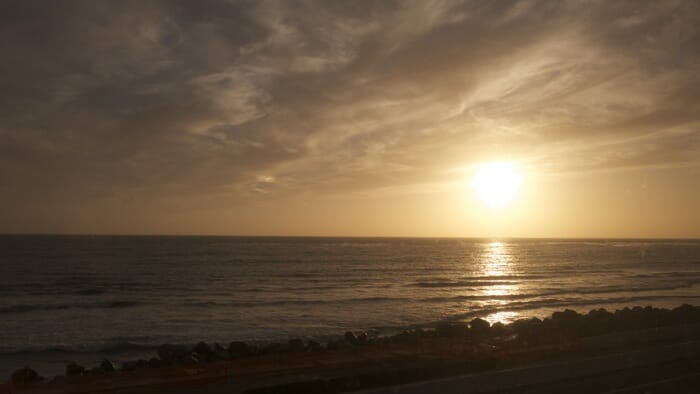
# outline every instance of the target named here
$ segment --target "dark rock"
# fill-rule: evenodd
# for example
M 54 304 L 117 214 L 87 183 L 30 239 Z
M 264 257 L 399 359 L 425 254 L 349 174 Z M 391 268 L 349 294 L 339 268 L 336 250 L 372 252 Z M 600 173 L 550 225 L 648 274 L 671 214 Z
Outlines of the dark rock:
M 391 337 L 391 343 L 409 344 L 414 342 L 419 339 L 419 334 L 415 331 L 409 331 L 405 330 Z
M 344 340 L 330 340 L 326 345 L 326 349 L 331 350 L 337 350 L 347 348 L 351 346 L 349 343 Z
M 415 335 L 419 338 L 425 338 L 430 337 L 433 332 L 431 331 L 427 331 L 421 328 L 418 328 L 414 330 Z
M 178 359 L 177 364 L 182 365 L 193 365 L 199 363 L 200 361 L 196 356 L 192 354 L 180 359 Z
M 186 358 L 191 358 L 196 363 L 202 363 L 207 362 L 207 357 L 203 355 L 199 355 L 195 352 L 193 352 Z
M 85 367 L 81 366 L 74 362 L 72 362 L 66 365 L 65 374 L 67 376 L 77 376 L 81 375 L 85 373 Z
M 162 366 L 162 362 L 160 359 L 153 357 L 155 358 L 151 358 L 148 362 L 149 367 L 156 368 Z
M 308 343 L 308 349 L 311 351 L 319 351 L 323 349 L 322 345 L 318 342 L 311 340 Z
M 357 343 L 362 345 L 368 343 L 368 336 L 365 332 L 361 332 L 356 335 L 357 341 Z
M 28 367 L 23 368 L 16 371 L 11 374 L 11 382 L 14 384 L 25 384 L 37 382 L 44 380 L 37 372 L 32 369 Z
M 198 361 L 198 362 L 203 363 L 215 361 L 219 359 L 216 354 L 212 353 L 214 352 L 208 353 L 202 353 L 192 352 L 190 355 Z
M 303 341 L 303 340 L 297 338 L 289 341 L 289 346 L 291 351 L 296 352 L 302 352 L 306 350 L 306 347 Z
M 535 317 L 530 319 L 521 319 L 517 320 L 509 325 L 509 328 L 512 329 L 515 334 L 518 338 L 527 342 L 536 342 L 538 338 L 542 338 L 541 332 L 542 328 L 542 320 Z
M 137 367 L 137 363 L 134 361 L 128 361 L 123 363 L 122 362 L 121 369 L 123 371 L 134 371 L 138 369 Z
M 581 314 L 569 309 L 564 310 L 566 311 L 553 313 L 551 318 L 544 321 L 545 334 L 543 338 L 545 341 L 554 342 L 561 340 L 574 338 L 583 334 L 585 330 L 582 324 L 583 318 Z
M 684 304 L 679 307 L 675 308 L 670 312 L 673 317 L 673 322 L 677 324 L 687 324 L 696 323 L 700 321 L 700 307 L 695 307 L 688 304 Z
M 491 327 L 487 321 L 480 318 L 475 318 L 469 323 L 470 331 L 474 336 L 482 337 L 488 334 Z
M 613 315 L 605 309 L 604 308 L 600 308 L 598 309 L 594 309 L 588 312 L 588 313 L 585 317 L 590 319 L 591 318 L 598 318 L 603 316 L 607 316 L 609 317 Z
M 99 367 L 94 367 L 87 370 L 86 370 L 85 374 L 88 375 L 98 375 L 106 373 Z
M 461 337 L 466 337 L 468 334 L 468 326 L 462 323 L 448 322 L 442 322 L 436 326 L 435 332 L 438 337 L 454 338 Z
M 353 333 L 349 331 L 344 334 L 344 340 L 348 343 L 352 345 L 356 344 L 357 342 L 357 338 L 354 333 Z
M 632 329 L 636 328 L 635 323 L 633 317 L 633 312 L 628 306 L 620 310 L 616 310 L 614 314 L 615 326 L 616 329 Z
M 292 349 L 288 343 L 285 344 L 281 343 L 270 343 L 263 347 L 262 351 L 266 354 L 274 354 L 288 352 Z
M 501 322 L 497 322 L 492 325 L 491 326 L 491 331 L 493 336 L 503 336 L 507 334 L 507 330 L 506 326 L 502 323 Z
M 583 317 L 584 322 L 583 333 L 586 335 L 601 335 L 609 332 L 613 330 L 613 321 L 614 315 L 602 308 L 596 310 L 592 310 Z
M 577 323 L 580 319 L 581 315 L 574 311 L 569 309 L 567 309 L 562 312 L 554 312 L 552 315 L 552 321 L 558 322 L 566 324 L 573 324 Z
M 209 355 L 213 353 L 213 352 L 210 346 L 204 342 L 198 342 L 192 350 L 192 352 L 196 353 L 200 355 Z
M 212 347 L 212 358 L 216 360 L 223 360 L 228 359 L 230 358 L 227 349 L 217 343 Z
M 169 344 L 165 344 L 158 347 L 158 355 L 160 359 L 164 362 L 168 364 L 173 363 L 188 356 L 188 353 L 185 347 L 183 346 Z
M 62 375 L 59 375 L 55 376 L 48 381 L 49 384 L 60 384 L 66 381 L 66 377 Z
M 105 359 L 101 362 L 100 367 L 100 369 L 104 372 L 111 372 L 115 371 L 115 368 L 112 362 L 107 359 Z
M 128 361 L 123 363 L 121 369 L 121 370 L 126 371 L 133 371 L 147 368 L 152 365 L 149 361 L 141 359 L 140 359 L 136 361 Z
M 244 342 L 239 341 L 235 341 L 230 343 L 227 349 L 230 358 L 235 359 L 248 356 L 253 353 L 252 349 L 249 345 Z

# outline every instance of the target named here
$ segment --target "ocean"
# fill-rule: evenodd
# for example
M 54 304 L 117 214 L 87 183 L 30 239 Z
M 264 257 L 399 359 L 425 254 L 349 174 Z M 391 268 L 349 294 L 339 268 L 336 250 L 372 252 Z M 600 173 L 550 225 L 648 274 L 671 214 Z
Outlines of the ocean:
M 154 356 L 156 347 L 162 343 L 191 344 L 202 341 L 226 344 L 234 340 L 263 343 L 300 338 L 324 341 L 349 331 L 363 331 L 376 335 L 391 334 L 406 328 L 429 326 L 445 320 L 469 320 L 478 317 L 506 323 L 524 317 L 543 317 L 567 307 L 582 312 L 602 307 L 612 310 L 628 306 L 674 307 L 684 303 L 697 305 L 700 297 L 700 240 L 610 240 L 367 238 L 99 236 L 38 236 L 0 235 L 0 381 L 17 368 L 28 364 L 46 376 L 63 374 L 65 363 L 72 360 L 93 366 L 106 357 L 117 362 Z

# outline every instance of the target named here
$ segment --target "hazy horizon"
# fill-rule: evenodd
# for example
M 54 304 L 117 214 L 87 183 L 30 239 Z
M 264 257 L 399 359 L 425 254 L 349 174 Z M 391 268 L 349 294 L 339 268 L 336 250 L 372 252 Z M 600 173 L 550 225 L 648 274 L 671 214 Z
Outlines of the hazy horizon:
M 48 237 L 159 237 L 208 238 L 288 238 L 355 239 L 421 239 L 428 240 L 432 239 L 439 240 L 475 240 L 498 241 L 540 240 L 585 241 L 614 241 L 618 240 L 625 241 L 700 241 L 700 237 L 675 238 L 665 237 L 648 237 L 636 238 L 614 237 L 525 237 L 499 236 L 417 236 L 405 235 L 401 236 L 389 235 L 329 235 L 307 234 L 291 235 L 269 234 L 209 234 L 205 233 L 197 234 L 173 233 L 79 233 L 28 233 L 0 233 L 0 236 L 25 236 Z
M 182 235 L 393 237 L 700 239 L 700 3 L 693 1 L 628 2 L 472 1 L 377 2 L 259 2 L 223 1 L 199 2 L 76 1 L 71 3 L 6 1 L 0 7 L 0 165 L 0 233 Z

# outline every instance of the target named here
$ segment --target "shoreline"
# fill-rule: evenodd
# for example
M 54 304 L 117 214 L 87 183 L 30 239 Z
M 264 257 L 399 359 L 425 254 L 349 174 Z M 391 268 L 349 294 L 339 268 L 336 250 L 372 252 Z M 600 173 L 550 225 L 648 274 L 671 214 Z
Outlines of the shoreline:
M 165 344 L 158 347 L 158 357 L 123 362 L 119 366 L 107 360 L 96 366 L 67 365 L 67 376 L 58 376 L 51 379 L 40 379 L 34 371 L 26 368 L 18 369 L 2 386 L 29 390 L 71 392 L 63 390 L 81 382 L 100 381 L 119 381 L 116 386 L 127 385 L 149 376 L 162 374 L 168 371 L 176 371 L 193 381 L 205 379 L 208 370 L 221 372 L 222 365 L 227 366 L 223 375 L 234 374 L 256 364 L 271 371 L 283 372 L 285 362 L 294 365 L 312 364 L 308 371 L 322 371 L 323 360 L 343 359 L 350 364 L 357 363 L 358 356 L 362 365 L 371 369 L 401 355 L 401 359 L 421 359 L 430 355 L 431 362 L 447 362 L 457 356 L 480 360 L 496 355 L 529 354 L 535 349 L 544 348 L 596 351 L 596 347 L 615 347 L 615 341 L 628 341 L 631 332 L 642 332 L 640 341 L 644 341 L 644 335 L 654 335 L 655 331 L 674 332 L 674 327 L 690 327 L 700 324 L 700 307 L 686 304 L 672 309 L 641 307 L 619 309 L 614 312 L 598 309 L 582 314 L 569 310 L 554 313 L 548 318 L 521 319 L 507 325 L 499 323 L 491 324 L 477 317 L 469 322 L 444 322 L 432 328 L 407 330 L 395 335 L 374 337 L 361 333 L 346 332 L 342 338 L 323 343 L 293 339 L 285 343 L 272 343 L 261 347 L 243 342 L 232 342 L 225 347 L 201 342 L 191 348 L 180 345 Z M 598 345 L 589 343 L 589 339 L 607 337 L 608 344 L 598 339 Z M 531 355 L 530 362 L 545 359 L 544 355 Z M 234 372 L 226 372 L 230 366 Z M 190 375 L 192 370 L 201 371 Z M 411 377 L 405 376 L 397 382 Z

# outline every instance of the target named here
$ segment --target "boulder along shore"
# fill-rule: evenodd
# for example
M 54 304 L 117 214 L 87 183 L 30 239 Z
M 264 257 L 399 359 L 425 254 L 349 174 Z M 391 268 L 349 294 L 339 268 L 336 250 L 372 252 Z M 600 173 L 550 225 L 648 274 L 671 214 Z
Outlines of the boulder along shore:
M 691 327 L 700 324 L 700 307 L 685 304 L 673 309 L 645 307 L 624 308 L 611 312 L 604 309 L 596 309 L 584 314 L 569 310 L 554 313 L 546 319 L 531 318 L 518 320 L 510 324 L 490 323 L 478 317 L 468 322 L 443 322 L 426 329 L 413 329 L 389 336 L 371 336 L 363 332 L 347 332 L 342 336 L 323 344 L 312 340 L 292 339 L 285 343 L 272 343 L 261 346 L 239 341 L 224 345 L 199 342 L 194 347 L 172 344 L 162 344 L 152 358 L 124 362 L 117 365 L 106 358 L 98 365 L 85 366 L 72 363 L 66 364 L 65 375 L 46 379 L 29 367 L 18 368 L 9 378 L 5 386 L 27 390 L 50 390 L 77 384 L 81 381 L 123 381 L 148 375 L 150 371 L 178 370 L 189 376 L 200 375 L 204 378 L 208 369 L 220 371 L 227 376 L 236 376 L 236 368 L 243 372 L 247 365 L 267 365 L 267 370 L 287 370 L 287 374 L 296 374 L 288 367 L 314 360 L 318 368 L 311 366 L 308 370 L 323 370 L 323 360 L 334 360 L 345 357 L 350 364 L 368 367 L 391 360 L 400 352 L 404 361 L 412 359 L 448 360 L 457 358 L 471 361 L 470 367 L 462 368 L 442 367 L 431 371 L 431 365 L 423 363 L 423 378 L 432 378 L 457 373 L 494 369 L 504 360 L 522 359 L 529 362 L 544 358 L 549 354 L 565 350 L 592 351 L 597 348 L 630 342 L 630 334 L 642 332 L 660 328 Z M 417 380 L 417 375 L 392 372 L 391 379 L 385 379 L 385 384 L 397 384 Z M 347 391 L 340 382 L 319 392 L 332 392 Z M 263 390 L 255 385 L 254 378 L 249 384 L 250 390 Z M 362 385 L 356 388 L 377 386 L 376 377 L 374 383 Z M 327 361 L 328 365 L 340 366 L 343 362 Z M 589 338 L 606 338 L 590 342 Z M 362 362 L 354 363 L 359 356 Z

